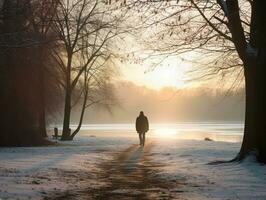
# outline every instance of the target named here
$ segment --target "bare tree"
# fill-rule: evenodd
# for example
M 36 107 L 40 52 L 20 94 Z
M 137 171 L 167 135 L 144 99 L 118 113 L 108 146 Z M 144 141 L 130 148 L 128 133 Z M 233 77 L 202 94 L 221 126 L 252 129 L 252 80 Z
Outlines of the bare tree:
M 85 113 L 86 109 L 90 108 L 92 106 L 100 106 L 110 110 L 112 106 L 117 105 L 117 100 L 113 92 L 113 88 L 112 86 L 111 79 L 114 75 L 112 70 L 112 66 L 108 65 L 107 58 L 100 59 L 98 58 L 94 60 L 98 62 L 96 63 L 94 62 L 84 70 L 82 80 L 81 78 L 80 88 L 82 88 L 82 95 L 80 96 L 81 106 L 80 117 L 78 125 L 71 135 L 72 139 L 80 131 Z M 102 62 L 98 61 L 102 60 Z
M 62 140 L 71 140 L 79 129 L 71 136 L 70 130 L 69 128 L 70 124 L 73 94 L 84 74 L 84 82 L 85 86 L 83 91 L 84 99 L 83 108 L 87 106 L 87 102 L 91 77 L 92 77 L 96 80 L 97 69 L 101 73 L 103 69 L 94 67 L 101 60 L 107 61 L 111 56 L 110 45 L 110 40 L 119 34 L 118 25 L 122 19 L 117 16 L 110 7 L 106 7 L 104 3 L 97 0 L 93 1 L 89 0 L 76 0 L 72 1 L 66 0 L 60 2 L 57 17 L 57 31 L 63 47 L 58 51 L 54 52 L 54 55 L 60 64 L 61 70 L 64 75 L 63 83 L 65 90 L 65 102 L 63 127 Z M 82 109 L 81 116 L 81 123 L 84 113 L 84 109 Z M 111 70 L 106 68 L 103 70 Z
M 264 84 L 265 64 L 265 21 L 266 19 L 264 10 L 265 6 L 262 1 L 254 0 L 213 0 L 207 1 L 191 0 L 185 1 L 181 0 L 175 1 L 128 1 L 128 6 L 142 14 L 140 17 L 145 25 L 155 32 L 149 32 L 148 37 L 153 37 L 151 41 L 160 39 L 161 42 L 154 43 L 149 43 L 148 47 L 156 52 L 154 56 L 163 55 L 169 56 L 184 54 L 190 52 L 195 52 L 196 58 L 205 57 L 196 63 L 204 63 L 205 67 L 200 69 L 203 77 L 207 77 L 211 75 L 224 75 L 233 73 L 233 77 L 240 78 L 233 83 L 239 82 L 243 76 L 245 85 L 246 97 L 246 108 L 244 136 L 241 149 L 238 155 L 234 160 L 242 160 L 251 152 L 255 152 L 259 161 L 266 162 L 266 140 L 265 129 L 263 123 L 266 110 L 265 103 L 265 88 Z M 143 10 L 147 11 L 144 14 Z

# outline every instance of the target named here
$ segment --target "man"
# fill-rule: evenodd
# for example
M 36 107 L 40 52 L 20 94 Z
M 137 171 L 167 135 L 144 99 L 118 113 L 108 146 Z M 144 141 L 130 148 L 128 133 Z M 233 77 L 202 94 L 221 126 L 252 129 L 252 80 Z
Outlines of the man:
M 144 146 L 145 142 L 145 134 L 149 129 L 149 125 L 147 117 L 144 114 L 142 110 L 136 120 L 136 130 L 139 135 L 140 143 L 140 145 Z

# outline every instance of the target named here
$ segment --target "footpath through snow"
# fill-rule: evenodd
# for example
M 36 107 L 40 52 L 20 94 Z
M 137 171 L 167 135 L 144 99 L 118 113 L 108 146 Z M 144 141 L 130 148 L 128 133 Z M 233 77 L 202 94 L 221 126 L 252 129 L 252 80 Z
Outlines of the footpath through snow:
M 153 161 L 150 156 L 151 149 L 155 146 L 151 141 L 144 148 L 134 144 L 122 151 L 114 152 L 114 159 L 106 163 L 103 163 L 100 167 L 101 171 L 97 176 L 99 181 L 106 183 L 99 187 L 90 186 L 84 190 L 68 192 L 60 196 L 55 197 L 50 199 L 57 200 L 94 199 L 109 199 L 113 200 L 120 199 L 136 199 L 140 200 L 145 199 L 151 199 L 155 200 L 166 199 L 173 199 L 178 198 L 179 194 L 183 192 L 182 188 L 185 183 L 183 182 L 167 181 L 163 179 L 156 178 L 152 175 L 156 170 L 163 166 L 163 164 L 158 164 Z
M 207 165 L 207 163 L 216 160 L 227 160 L 235 156 L 239 148 L 240 143 L 213 142 L 207 141 L 183 140 L 172 138 L 149 138 L 146 146 L 142 148 L 137 145 L 137 137 L 107 137 L 100 134 L 94 136 L 79 136 L 74 142 L 63 142 L 56 146 L 50 147 L 6 148 L 0 148 L 0 199 L 159 199 L 206 200 L 210 199 L 229 200 L 266 200 L 266 168 L 249 160 L 242 163 L 232 163 L 217 165 Z

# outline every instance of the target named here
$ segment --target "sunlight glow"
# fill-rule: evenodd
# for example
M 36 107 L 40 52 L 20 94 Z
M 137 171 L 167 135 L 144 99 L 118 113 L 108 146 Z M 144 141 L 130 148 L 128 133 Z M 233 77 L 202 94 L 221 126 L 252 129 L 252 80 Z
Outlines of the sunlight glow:
M 131 81 L 136 84 L 142 86 L 144 86 L 155 89 L 161 89 L 164 87 L 169 87 L 182 88 L 188 85 L 188 83 L 184 81 L 187 79 L 186 74 L 189 69 L 191 69 L 192 65 L 191 63 L 183 62 L 178 59 L 171 58 L 162 63 L 160 66 L 158 66 L 152 70 L 149 70 L 149 65 L 145 66 L 146 65 L 128 65 L 125 67 L 121 67 L 122 76 L 124 80 Z
M 155 129 L 154 132 L 156 135 L 156 136 L 160 137 L 164 137 L 167 138 L 176 136 L 178 132 L 177 131 L 177 130 L 169 128 L 157 128 L 159 129 Z

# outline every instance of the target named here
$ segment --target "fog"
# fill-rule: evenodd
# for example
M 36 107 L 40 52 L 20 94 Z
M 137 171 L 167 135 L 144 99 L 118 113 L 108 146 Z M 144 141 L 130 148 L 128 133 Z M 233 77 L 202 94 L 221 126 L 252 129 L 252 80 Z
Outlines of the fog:
M 244 120 L 244 95 L 243 90 L 239 89 L 238 91 L 232 92 L 228 95 L 228 91 L 217 90 L 205 88 L 182 89 L 178 90 L 174 88 L 164 88 L 160 90 L 151 89 L 146 87 L 138 86 L 131 82 L 120 82 L 115 84 L 115 92 L 120 103 L 112 108 L 111 112 L 99 107 L 95 107 L 87 110 L 84 121 L 84 123 L 132 123 L 142 109 L 149 118 L 150 122 L 155 123 L 171 123 L 181 121 L 210 121 L 214 120 L 233 121 L 240 121 Z M 73 121 L 78 118 L 74 114 Z

